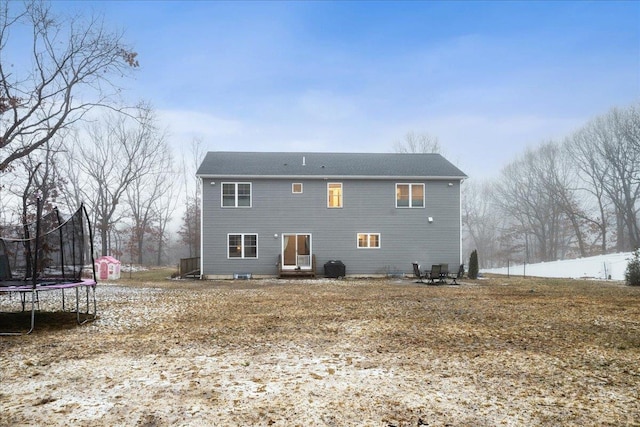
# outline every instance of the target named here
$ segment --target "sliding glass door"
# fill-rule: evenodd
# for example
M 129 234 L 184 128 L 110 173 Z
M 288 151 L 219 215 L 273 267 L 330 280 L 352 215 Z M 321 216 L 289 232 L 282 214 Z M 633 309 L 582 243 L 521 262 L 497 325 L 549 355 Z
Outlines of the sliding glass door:
M 311 234 L 288 234 L 282 234 L 282 249 L 283 269 L 308 269 L 312 267 L 312 259 Z

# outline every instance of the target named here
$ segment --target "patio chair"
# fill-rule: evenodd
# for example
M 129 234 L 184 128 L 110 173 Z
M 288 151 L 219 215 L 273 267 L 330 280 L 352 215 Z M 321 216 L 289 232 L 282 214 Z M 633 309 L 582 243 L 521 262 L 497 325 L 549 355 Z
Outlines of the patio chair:
M 441 268 L 440 264 L 434 264 L 432 266 L 428 276 L 429 282 L 429 284 L 436 284 L 436 280 L 438 281 L 437 283 L 441 283 Z
M 423 280 L 427 278 L 427 272 L 423 273 L 420 271 L 420 267 L 418 263 L 414 262 L 413 265 L 413 270 L 415 277 L 419 280 L 415 283 L 425 283 Z
M 456 281 L 463 278 L 464 274 L 464 264 L 461 264 L 456 275 L 452 276 L 453 280 L 451 284 L 453 285 L 457 285 L 460 284 Z
M 449 274 L 448 263 L 441 263 L 440 266 L 440 277 L 439 282 L 441 283 L 445 283 L 446 285 L 446 279 L 448 278 Z

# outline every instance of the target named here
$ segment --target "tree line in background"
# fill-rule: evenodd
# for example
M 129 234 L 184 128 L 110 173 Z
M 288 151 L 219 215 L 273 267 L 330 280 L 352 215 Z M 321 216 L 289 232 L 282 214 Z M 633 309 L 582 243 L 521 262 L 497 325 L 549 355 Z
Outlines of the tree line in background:
M 125 108 L 119 99 L 120 81 L 138 66 L 137 54 L 124 44 L 121 34 L 107 30 L 97 18 L 65 18 L 52 15 L 46 2 L 35 1 L 22 3 L 0 0 L 0 226 L 32 222 L 37 198 L 43 201 L 46 210 L 59 205 L 71 213 L 83 202 L 91 213 L 98 255 L 113 255 L 128 263 L 157 264 L 175 263 L 180 256 L 200 256 L 200 187 L 194 173 L 204 153 L 198 140 L 177 160 L 169 148 L 167 132 L 160 128 L 153 108 L 145 103 Z M 639 248 L 638 201 L 640 194 L 640 104 L 625 108 L 617 108 L 592 120 L 561 141 L 551 141 L 531 149 L 504 167 L 497 179 L 480 183 L 471 179 L 463 184 L 462 207 L 464 254 L 476 249 L 481 268 L 505 265 L 508 261 L 528 263 L 632 250 Z M 394 144 L 397 152 L 440 152 L 439 140 L 426 134 L 408 133 L 404 142 Z M 12 35 L 27 28 L 32 36 L 31 44 L 16 42 Z M 182 216 L 178 230 L 169 227 L 177 214 Z
M 94 228 L 94 238 L 98 255 L 112 255 L 126 262 L 150 265 L 172 263 L 181 255 L 197 255 L 199 248 L 199 203 L 195 167 L 203 154 L 197 141 L 176 161 L 167 142 L 167 131 L 160 129 L 154 109 L 144 102 L 134 107 L 123 106 L 119 96 L 122 79 L 138 66 L 137 54 L 124 44 L 120 33 L 110 31 L 95 17 L 64 17 L 53 15 L 47 2 L 34 1 L 23 3 L 0 1 L 0 225 L 28 223 L 34 221 L 36 200 L 40 200 L 47 211 L 58 205 L 61 212 L 73 212 L 82 202 L 87 206 Z M 180 230 L 171 230 L 169 224 L 182 205 L 187 207 Z M 24 44 L 13 36 L 27 29 L 32 36 L 31 43 Z
M 640 245 L 640 230 L 638 224 L 638 216 L 640 189 L 640 104 L 626 108 L 616 108 L 590 121 L 561 141 L 550 141 L 526 152 L 503 168 L 498 178 L 490 181 L 476 182 L 469 180 L 463 184 L 462 212 L 465 237 L 465 252 L 477 247 L 481 268 L 504 266 L 507 262 L 530 263 L 636 250 Z

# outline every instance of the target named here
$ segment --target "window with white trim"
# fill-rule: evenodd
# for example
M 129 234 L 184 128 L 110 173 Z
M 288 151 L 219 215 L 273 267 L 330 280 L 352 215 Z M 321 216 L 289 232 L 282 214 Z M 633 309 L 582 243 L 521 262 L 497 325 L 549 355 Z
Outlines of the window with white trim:
M 222 207 L 251 207 L 252 203 L 252 183 L 232 182 L 224 182 L 222 186 L 221 203 Z
M 295 194 L 299 194 L 303 193 L 303 184 L 301 183 L 292 183 L 292 193 Z
M 249 258 L 258 258 L 258 234 L 228 234 L 228 258 L 238 258 L 242 259 Z
M 327 195 L 328 193 L 327 207 L 332 208 L 343 208 L 343 183 L 327 183 Z
M 426 205 L 424 203 L 425 197 L 425 184 L 396 184 L 396 208 L 422 208 Z
M 357 233 L 357 248 L 364 248 L 368 249 L 373 248 L 380 248 L 381 241 L 380 237 L 380 233 Z

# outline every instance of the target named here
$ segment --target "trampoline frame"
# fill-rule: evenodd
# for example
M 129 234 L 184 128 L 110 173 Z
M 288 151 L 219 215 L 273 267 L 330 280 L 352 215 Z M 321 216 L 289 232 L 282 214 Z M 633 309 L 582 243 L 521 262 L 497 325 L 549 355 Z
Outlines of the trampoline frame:
M 97 319 L 97 306 L 95 292 L 97 286 L 93 245 L 93 237 L 88 214 L 83 205 L 78 209 L 85 218 L 89 236 L 89 243 L 92 278 L 84 278 L 80 280 L 65 280 L 46 278 L 38 279 L 36 270 L 38 265 L 37 258 L 41 234 L 40 225 L 40 220 L 42 216 L 40 199 L 37 203 L 36 230 L 33 269 L 30 280 L 15 280 L 3 281 L 4 285 L 0 285 L 0 294 L 8 294 L 10 299 L 12 294 L 19 294 L 22 307 L 22 312 L 26 312 L 28 294 L 31 294 L 30 327 L 26 332 L 14 331 L 0 331 L 0 336 L 6 336 L 29 335 L 35 328 L 35 315 L 39 308 L 39 293 L 47 291 L 60 290 L 62 294 L 62 307 L 65 312 L 65 290 L 74 289 L 76 294 L 75 307 L 76 319 L 78 326 Z M 84 288 L 86 292 L 86 310 L 80 311 L 80 288 Z M 64 224 L 59 224 L 58 228 Z
M 0 293 L 6 293 L 10 295 L 14 293 L 20 294 L 20 301 L 22 305 L 22 312 L 25 312 L 28 304 L 28 294 L 31 294 L 31 322 L 29 330 L 25 332 L 0 331 L 0 336 L 27 335 L 31 333 L 35 328 L 35 314 L 39 309 L 39 293 L 47 291 L 60 290 L 62 294 L 62 307 L 65 312 L 65 290 L 75 289 L 76 298 L 75 305 L 76 320 L 78 325 L 82 325 L 97 318 L 97 304 L 95 294 L 95 289 L 97 284 L 95 280 L 86 279 L 79 282 L 49 283 L 39 283 L 34 287 L 31 285 L 0 286 Z M 86 310 L 80 311 L 80 288 L 85 288 L 86 292 Z M 93 305 L 93 310 L 90 309 Z

